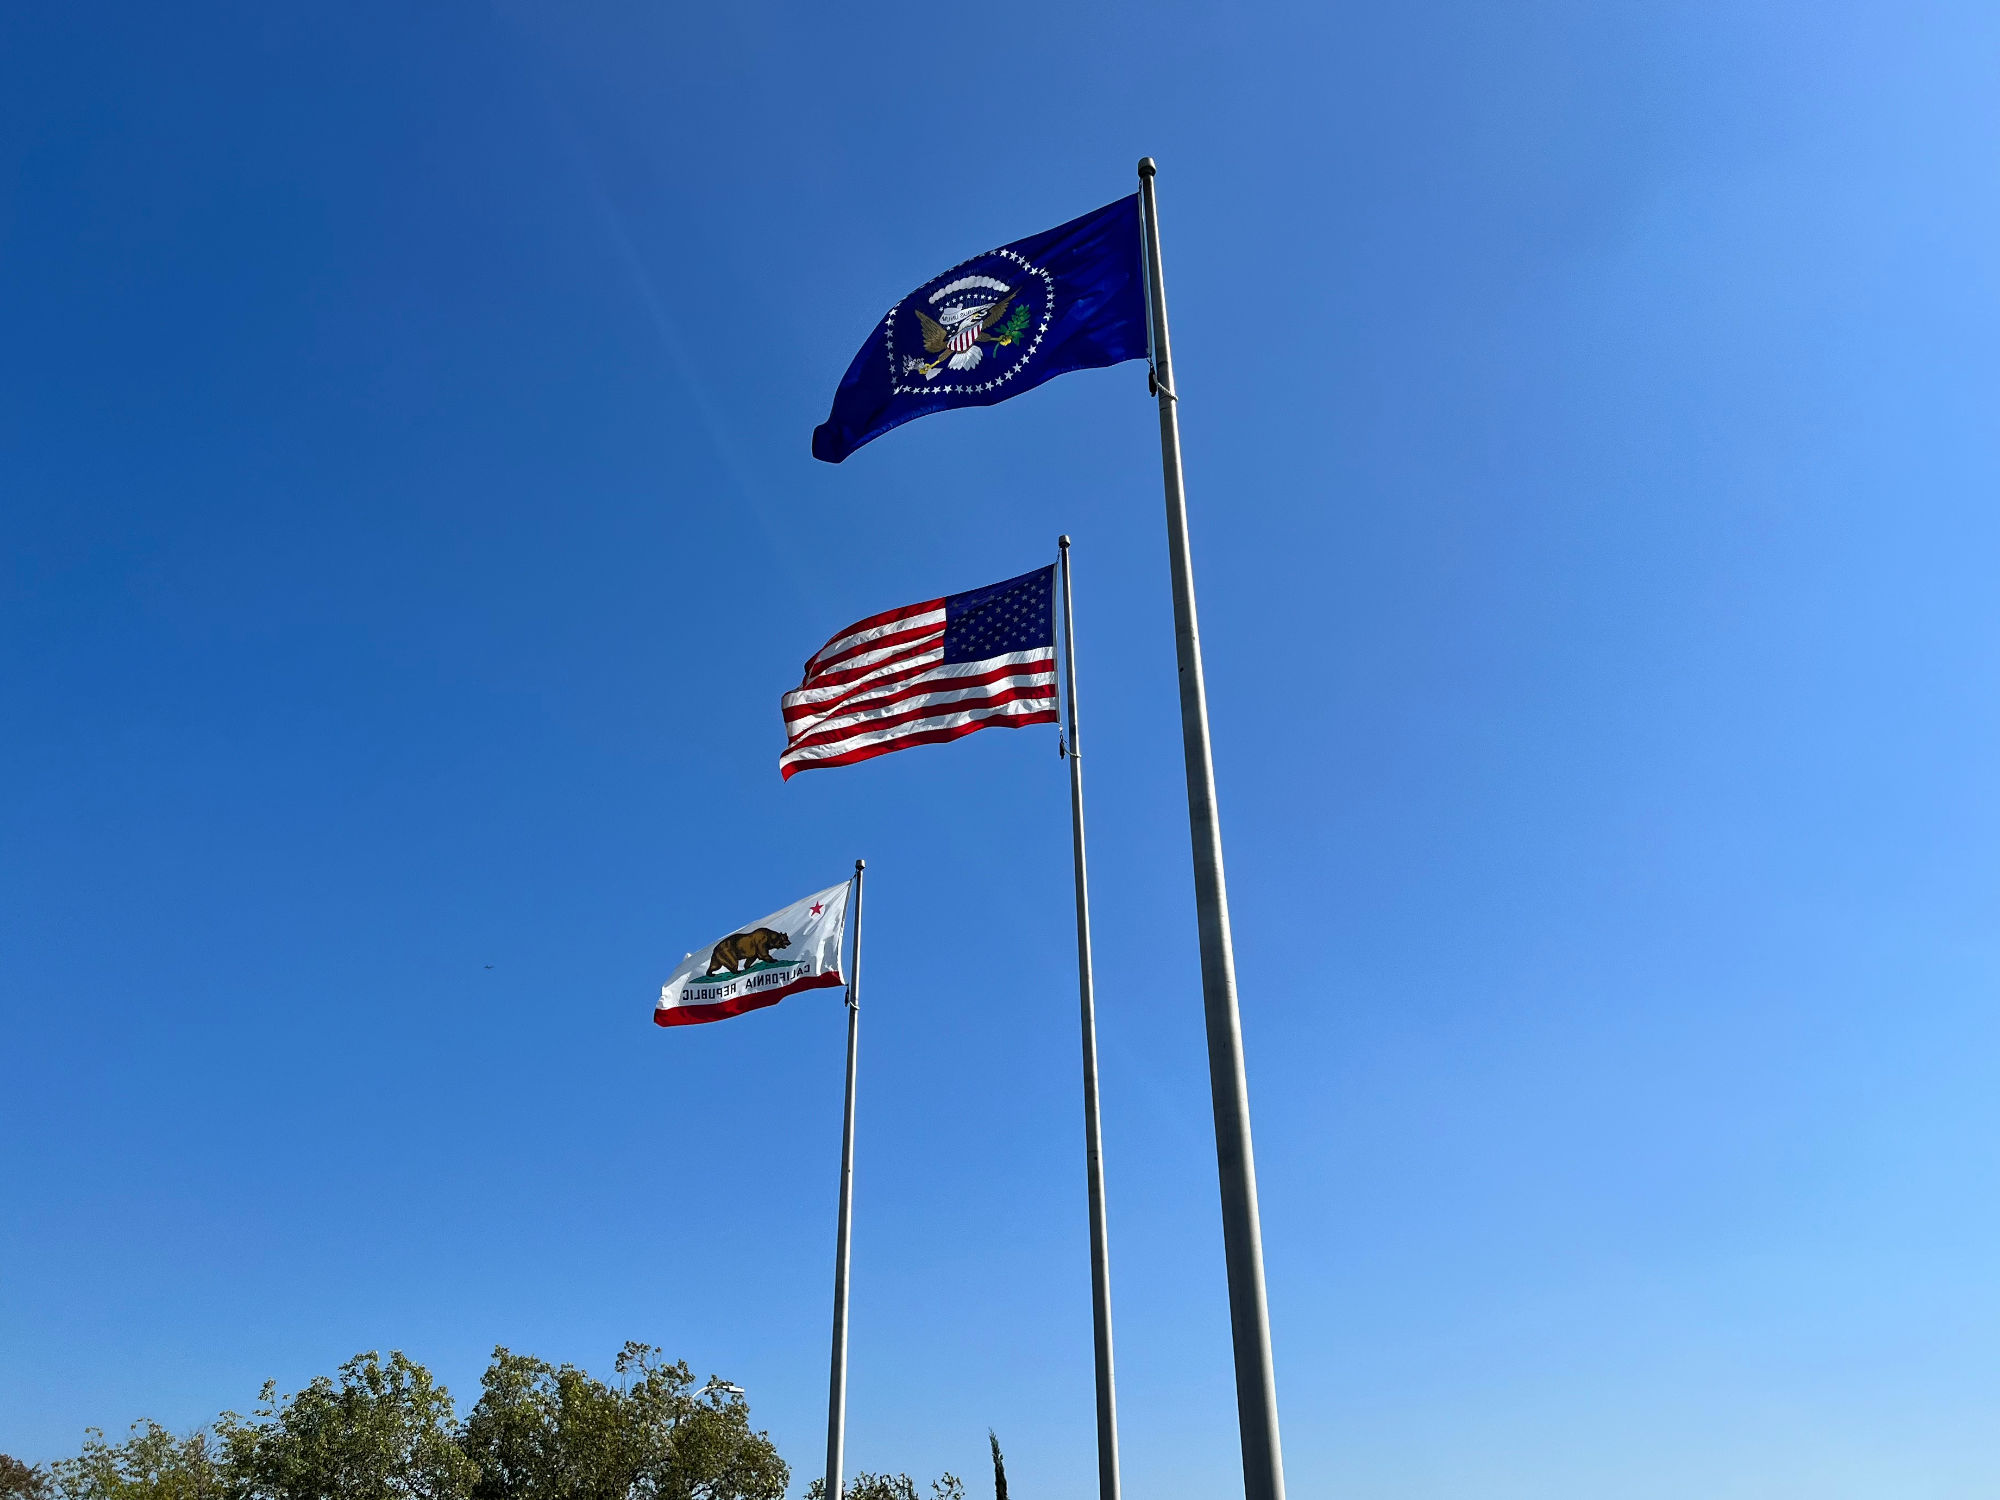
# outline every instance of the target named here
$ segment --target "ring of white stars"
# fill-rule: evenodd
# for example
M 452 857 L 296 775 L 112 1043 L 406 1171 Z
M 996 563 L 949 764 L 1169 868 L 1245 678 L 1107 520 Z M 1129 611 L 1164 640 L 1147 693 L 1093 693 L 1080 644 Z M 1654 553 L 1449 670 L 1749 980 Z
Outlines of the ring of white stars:
M 927 282 L 915 292 L 892 307 L 884 322 L 893 394 L 972 395 L 989 392 L 1004 384 L 1029 363 L 1043 341 L 1052 323 L 1054 300 L 1054 278 L 1049 272 L 1031 263 L 1017 252 L 1004 248 L 970 258 Z M 926 288 L 944 282 L 975 262 L 988 260 L 996 256 L 1011 261 L 1042 282 L 1044 293 L 1042 315 L 1032 338 L 1005 371 L 984 382 L 903 384 L 897 373 L 898 363 L 895 349 L 896 315 Z

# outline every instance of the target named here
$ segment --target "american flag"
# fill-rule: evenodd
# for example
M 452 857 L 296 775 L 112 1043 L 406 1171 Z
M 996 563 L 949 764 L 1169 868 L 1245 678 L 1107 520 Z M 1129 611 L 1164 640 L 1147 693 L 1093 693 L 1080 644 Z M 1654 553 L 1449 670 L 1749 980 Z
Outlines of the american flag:
M 861 620 L 834 636 L 806 664 L 802 685 L 782 698 L 788 743 L 779 765 L 785 780 L 802 769 L 845 765 L 916 745 L 948 741 L 987 727 L 1057 723 L 1053 618 L 1053 565 L 991 586 L 893 609 Z

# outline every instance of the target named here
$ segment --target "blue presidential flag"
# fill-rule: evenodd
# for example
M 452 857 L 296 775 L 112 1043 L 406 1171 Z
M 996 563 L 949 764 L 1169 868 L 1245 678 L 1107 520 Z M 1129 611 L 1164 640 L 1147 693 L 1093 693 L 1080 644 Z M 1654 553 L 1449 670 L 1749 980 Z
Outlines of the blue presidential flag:
M 931 279 L 892 307 L 857 354 L 837 389 L 829 418 L 813 434 L 813 456 L 834 464 L 894 426 L 933 412 L 998 403 L 1061 374 L 1146 357 L 1148 344 L 1138 198 L 1135 194 L 1049 231 L 972 258 Z

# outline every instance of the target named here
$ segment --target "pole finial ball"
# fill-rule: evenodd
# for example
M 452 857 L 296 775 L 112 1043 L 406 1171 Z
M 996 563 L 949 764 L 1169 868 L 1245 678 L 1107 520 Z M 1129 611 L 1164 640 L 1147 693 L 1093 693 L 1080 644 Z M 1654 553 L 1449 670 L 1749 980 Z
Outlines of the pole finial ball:
M 1072 544 L 1070 538 L 1066 533 L 1059 537 L 1059 547 L 1066 549 Z
M 865 859 L 857 859 L 855 862 L 855 867 L 857 871 L 865 869 Z
M 1152 157 L 1143 157 L 1139 162 L 1137 170 L 1140 176 L 1144 178 L 1152 178 L 1156 173 L 1156 165 Z

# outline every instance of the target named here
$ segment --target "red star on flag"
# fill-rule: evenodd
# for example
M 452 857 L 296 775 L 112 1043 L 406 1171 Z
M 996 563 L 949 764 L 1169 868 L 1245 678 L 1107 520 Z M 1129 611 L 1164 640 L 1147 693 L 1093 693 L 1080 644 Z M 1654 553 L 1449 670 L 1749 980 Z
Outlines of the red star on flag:
M 811 906 L 810 911 L 810 915 L 815 916 L 820 915 L 824 909 L 823 903 L 815 901 Z

